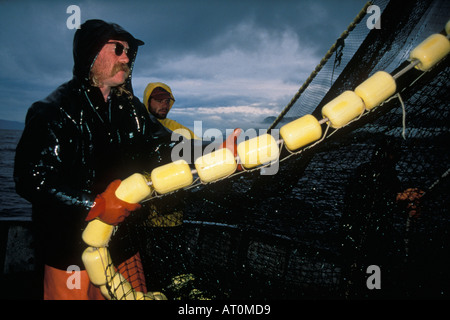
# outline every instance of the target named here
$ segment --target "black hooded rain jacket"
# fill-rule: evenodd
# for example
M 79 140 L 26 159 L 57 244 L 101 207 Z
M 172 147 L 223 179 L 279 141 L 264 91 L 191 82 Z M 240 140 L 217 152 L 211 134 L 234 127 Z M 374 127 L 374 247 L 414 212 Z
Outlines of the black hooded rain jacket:
M 77 265 L 84 270 L 81 255 L 86 246 L 82 241 L 81 234 L 87 224 L 85 219 L 97 194 L 102 193 L 110 182 L 116 179 L 124 179 L 134 173 L 148 171 L 163 161 L 169 162 L 169 148 L 173 143 L 167 130 L 154 118 L 148 112 L 138 98 L 126 94 L 118 95 L 117 91 L 112 90 L 109 101 L 105 102 L 99 88 L 91 86 L 89 79 L 89 73 L 95 59 L 104 44 L 111 39 L 127 41 L 130 48 L 128 52 L 130 69 L 132 70 L 138 47 L 143 43 L 117 25 L 98 20 L 89 20 L 75 33 L 73 46 L 74 64 L 72 80 L 60 86 L 44 100 L 36 102 L 28 109 L 25 128 L 16 150 L 14 174 L 17 193 L 32 203 L 33 217 L 37 232 L 37 242 L 42 250 L 43 263 L 65 271 L 69 265 Z M 125 84 L 132 94 L 131 74 Z M 114 250 L 110 243 L 110 251 Z M 117 265 L 122 261 L 114 261 Z

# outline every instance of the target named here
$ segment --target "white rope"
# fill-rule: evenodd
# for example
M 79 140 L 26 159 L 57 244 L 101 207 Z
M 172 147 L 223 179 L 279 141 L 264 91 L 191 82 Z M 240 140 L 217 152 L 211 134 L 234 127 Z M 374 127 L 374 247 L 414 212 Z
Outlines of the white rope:
M 402 136 L 405 141 L 406 139 L 406 112 L 405 105 L 401 97 L 400 93 L 396 93 L 398 94 L 396 95 L 399 100 L 402 107 Z

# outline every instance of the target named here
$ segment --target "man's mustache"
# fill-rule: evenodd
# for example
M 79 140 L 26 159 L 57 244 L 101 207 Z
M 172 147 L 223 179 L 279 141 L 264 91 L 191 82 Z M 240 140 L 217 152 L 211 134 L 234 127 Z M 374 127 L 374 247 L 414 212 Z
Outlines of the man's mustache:
M 127 79 L 130 74 L 130 69 L 128 65 L 129 64 L 118 63 L 116 64 L 115 64 L 111 72 L 111 76 L 113 76 L 119 72 L 122 71 L 124 71 Z

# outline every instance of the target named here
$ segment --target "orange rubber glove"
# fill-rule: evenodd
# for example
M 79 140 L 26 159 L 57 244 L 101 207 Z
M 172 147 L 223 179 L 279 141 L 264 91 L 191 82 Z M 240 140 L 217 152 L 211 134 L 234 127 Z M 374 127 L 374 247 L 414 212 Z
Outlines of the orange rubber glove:
M 101 194 L 97 195 L 93 206 L 89 212 L 85 220 L 88 221 L 98 218 L 104 222 L 108 224 L 116 226 L 117 225 L 130 215 L 131 212 L 137 210 L 142 206 L 138 203 L 134 204 L 126 202 L 121 200 L 116 197 L 115 192 L 121 183 L 121 180 L 116 180 L 109 184 L 105 191 Z
M 407 210 L 410 217 L 419 217 L 421 212 L 420 203 L 420 201 L 422 197 L 425 193 L 425 191 L 421 190 L 418 188 L 408 188 L 402 192 L 397 194 L 396 200 L 398 201 L 402 201 L 406 203 L 406 210 Z
M 234 156 L 237 156 L 237 139 L 241 133 L 243 129 L 237 128 L 235 129 L 234 129 L 233 133 L 229 135 L 223 143 L 221 147 L 224 148 L 226 147 L 227 148 L 233 152 Z
M 235 129 L 234 129 L 233 133 L 229 135 L 223 143 L 221 147 L 224 148 L 228 148 L 233 154 L 235 158 L 237 155 L 237 139 L 241 133 L 243 129 L 237 128 Z M 237 169 L 239 171 L 243 169 L 239 163 Z

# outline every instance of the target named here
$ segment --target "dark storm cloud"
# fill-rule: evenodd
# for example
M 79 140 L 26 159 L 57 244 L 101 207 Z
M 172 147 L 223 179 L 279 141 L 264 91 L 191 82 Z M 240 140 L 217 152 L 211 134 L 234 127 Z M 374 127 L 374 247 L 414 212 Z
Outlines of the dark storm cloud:
M 240 125 L 237 119 L 250 118 L 244 116 L 250 112 L 256 117 L 276 115 L 295 93 L 335 40 L 345 29 L 364 5 L 365 1 L 294 1 L 290 0 L 272 1 L 265 0 L 215 1 L 194 0 L 188 1 L 79 1 L 71 3 L 62 1 L 24 1 L 0 2 L 0 35 L 6 45 L 0 49 L 1 87 L 0 106 L 0 118 L 12 120 L 23 121 L 27 109 L 33 101 L 43 98 L 60 84 L 70 79 L 73 65 L 72 54 L 72 42 L 74 31 L 67 28 L 66 21 L 69 16 L 65 9 L 71 4 L 79 5 L 81 12 L 81 21 L 96 18 L 118 23 L 146 43 L 139 51 L 133 75 L 133 83 L 136 95 L 141 98 L 146 84 L 151 81 L 161 81 L 170 85 L 177 99 L 170 116 L 189 126 L 196 120 L 203 120 L 208 127 L 228 122 L 232 125 Z M 21 89 L 27 92 L 20 96 Z

